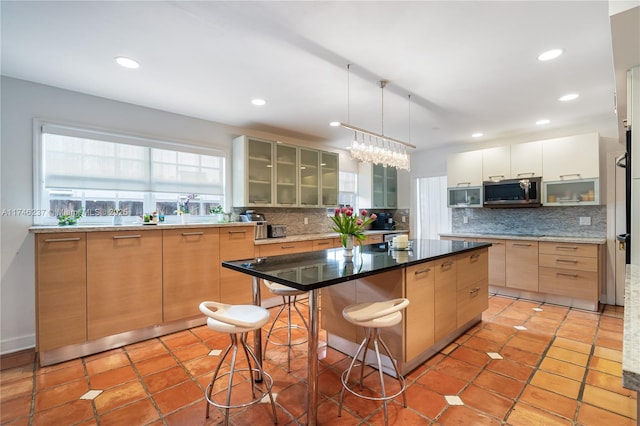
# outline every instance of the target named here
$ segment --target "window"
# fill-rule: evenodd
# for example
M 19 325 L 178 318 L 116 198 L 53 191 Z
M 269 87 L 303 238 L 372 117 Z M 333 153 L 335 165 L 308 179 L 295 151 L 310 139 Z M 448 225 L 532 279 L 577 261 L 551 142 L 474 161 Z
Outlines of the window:
M 69 214 L 83 208 L 85 215 L 83 223 L 109 223 L 115 211 L 130 217 L 129 222 L 137 221 L 144 213 L 158 212 L 168 217 L 168 222 L 176 220 L 178 199 L 188 193 L 195 193 L 199 196 L 190 202 L 192 215 L 205 216 L 214 205 L 225 205 L 225 158 L 222 152 L 204 148 L 74 128 L 51 124 L 42 124 L 42 132 L 36 148 L 38 155 L 36 201 L 37 208 L 46 212 L 40 224 L 55 223 L 57 214 Z
M 347 206 L 356 207 L 357 191 L 357 173 L 349 172 L 339 172 L 339 187 L 338 202 L 340 206 Z
M 447 206 L 447 176 L 441 176 L 439 177 L 421 178 L 417 179 L 417 211 L 416 230 L 416 238 L 423 239 L 439 239 L 439 234 L 445 232 L 450 232 L 451 226 L 450 212 Z

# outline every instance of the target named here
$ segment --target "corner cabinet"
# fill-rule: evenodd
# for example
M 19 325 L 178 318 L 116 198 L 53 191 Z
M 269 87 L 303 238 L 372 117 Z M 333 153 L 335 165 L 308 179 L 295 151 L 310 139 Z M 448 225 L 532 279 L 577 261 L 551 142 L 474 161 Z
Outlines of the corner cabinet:
M 358 206 L 381 209 L 398 209 L 398 178 L 399 173 L 396 168 L 368 163 L 359 163 L 358 184 Z
M 338 154 L 284 144 L 277 142 L 242 136 L 233 140 L 233 159 L 233 207 L 319 207 L 323 206 L 334 207 L 338 205 Z

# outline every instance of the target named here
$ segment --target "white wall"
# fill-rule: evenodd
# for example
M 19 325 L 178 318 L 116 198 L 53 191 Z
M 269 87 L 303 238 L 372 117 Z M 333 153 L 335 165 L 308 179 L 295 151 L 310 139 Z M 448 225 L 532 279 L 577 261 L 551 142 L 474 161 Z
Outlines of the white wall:
M 236 128 L 212 122 L 151 109 L 6 77 L 2 77 L 0 88 L 2 119 L 0 161 L 0 209 L 33 209 L 33 119 L 37 118 L 107 129 L 112 131 L 164 140 L 181 141 L 200 146 L 215 147 L 229 153 L 232 139 L 241 134 L 327 149 L 319 146 L 265 133 Z M 35 309 L 34 238 L 28 229 L 32 224 L 32 217 L 3 215 L 0 219 L 0 260 L 1 270 L 0 295 L 0 354 L 8 353 L 35 346 Z M 341 170 L 358 170 L 346 154 L 340 152 Z

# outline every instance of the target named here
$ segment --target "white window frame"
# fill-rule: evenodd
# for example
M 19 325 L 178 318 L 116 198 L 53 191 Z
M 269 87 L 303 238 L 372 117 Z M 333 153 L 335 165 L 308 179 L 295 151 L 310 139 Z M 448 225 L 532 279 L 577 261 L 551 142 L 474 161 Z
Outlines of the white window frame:
M 199 201 L 203 206 L 207 203 L 221 201 L 227 210 L 231 210 L 230 195 L 226 188 L 230 178 L 230 154 L 228 150 L 199 146 L 180 141 L 169 141 L 122 133 L 116 133 L 110 130 L 97 128 L 80 124 L 52 121 L 35 118 L 33 122 L 33 199 L 34 211 L 44 212 L 42 215 L 34 215 L 34 224 L 41 225 L 50 225 L 57 224 L 57 218 L 48 215 L 49 211 L 49 205 L 43 205 L 46 197 L 44 185 L 43 154 L 43 134 L 49 133 L 123 144 L 206 155 L 223 158 L 221 175 L 223 179 L 221 186 L 223 197 L 203 195 Z M 109 224 L 113 220 L 111 216 L 95 216 L 83 218 L 82 223 L 91 224 Z M 145 212 L 153 210 L 155 199 L 152 192 L 145 192 L 143 203 Z M 166 217 L 168 223 L 180 221 L 177 216 Z M 138 217 L 127 217 L 128 222 L 136 222 Z M 198 218 L 207 218 L 207 212 L 204 216 L 199 214 Z

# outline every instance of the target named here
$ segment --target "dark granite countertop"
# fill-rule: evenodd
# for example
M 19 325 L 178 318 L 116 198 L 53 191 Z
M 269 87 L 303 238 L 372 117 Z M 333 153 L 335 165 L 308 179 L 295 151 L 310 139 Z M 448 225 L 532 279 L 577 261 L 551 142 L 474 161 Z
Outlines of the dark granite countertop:
M 222 262 L 222 266 L 254 276 L 283 284 L 304 291 L 316 289 L 351 280 L 430 261 L 491 246 L 487 243 L 477 243 L 458 241 L 424 240 L 412 240 L 411 250 L 390 250 L 387 243 L 366 245 L 355 248 L 355 254 L 351 261 L 344 257 L 342 248 L 233 261 Z

